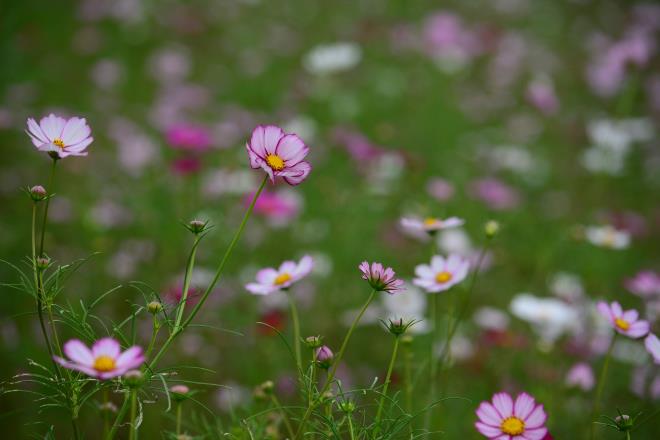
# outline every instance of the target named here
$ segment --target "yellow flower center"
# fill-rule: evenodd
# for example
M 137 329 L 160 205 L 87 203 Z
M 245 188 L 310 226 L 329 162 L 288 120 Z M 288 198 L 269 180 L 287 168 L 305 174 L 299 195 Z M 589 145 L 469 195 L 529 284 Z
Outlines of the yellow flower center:
M 275 154 L 269 154 L 266 158 L 267 163 L 273 170 L 278 171 L 282 170 L 284 168 L 285 164 L 284 160 L 279 156 Z
M 616 318 L 615 321 L 615 326 L 624 331 L 627 331 L 630 327 L 630 323 L 620 318 Z
M 108 372 L 114 370 L 116 366 L 115 360 L 109 356 L 103 355 L 96 358 L 94 362 L 93 367 L 96 371 L 103 372 Z
M 431 217 L 427 217 L 423 222 L 425 227 L 431 227 L 439 225 L 441 222 L 439 219 Z
M 502 432 L 509 435 L 519 435 L 525 432 L 525 423 L 520 419 L 516 417 L 512 416 L 507 418 L 503 420 L 500 427 Z
M 274 281 L 274 284 L 279 286 L 291 280 L 292 276 L 288 273 L 282 273 L 277 276 Z
M 452 278 L 452 274 L 446 271 L 445 271 L 438 273 L 435 278 L 438 283 L 445 283 L 451 280 Z
M 62 139 L 58 138 L 57 138 L 52 141 L 54 145 L 58 146 L 60 149 L 64 149 L 65 145 Z

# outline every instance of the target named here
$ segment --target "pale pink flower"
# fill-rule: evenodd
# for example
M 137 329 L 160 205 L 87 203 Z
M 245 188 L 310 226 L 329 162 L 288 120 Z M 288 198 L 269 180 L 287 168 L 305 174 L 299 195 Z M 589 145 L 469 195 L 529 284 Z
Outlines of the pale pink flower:
M 280 290 L 289 288 L 292 284 L 307 276 L 312 271 L 314 264 L 312 257 L 306 254 L 298 263 L 291 261 L 286 261 L 282 263 L 278 269 L 272 268 L 265 268 L 259 271 L 256 276 L 256 282 L 247 284 L 245 288 L 250 292 L 257 295 L 266 295 Z
M 84 151 L 93 140 L 91 136 L 91 129 L 87 124 L 85 118 L 74 117 L 67 119 L 51 114 L 45 117 L 40 120 L 39 124 L 32 118 L 28 118 L 27 122 L 28 128 L 27 133 L 38 150 L 47 152 L 53 157 L 57 159 L 69 156 L 86 156 L 88 152 Z
M 391 294 L 399 293 L 404 290 L 404 281 L 396 278 L 396 274 L 390 266 L 386 268 L 380 263 L 374 262 L 370 265 L 367 261 L 363 261 L 358 267 L 362 274 L 362 279 L 367 280 L 373 289 Z
M 311 171 L 311 165 L 303 159 L 307 156 L 309 149 L 296 134 L 286 134 L 281 128 L 271 125 L 260 125 L 255 128 L 249 141 L 246 145 L 251 167 L 255 169 L 262 168 L 274 183 L 276 177 L 282 177 L 289 185 L 297 185 L 303 181 Z
M 514 402 L 511 396 L 505 392 L 500 392 L 492 396 L 492 403 L 485 401 L 481 403 L 476 412 L 479 419 L 475 424 L 477 430 L 487 438 L 501 440 L 542 440 L 547 434 L 546 422 L 547 416 L 542 405 L 536 403 L 534 398 L 525 392 L 519 394 Z
M 520 202 L 520 195 L 518 191 L 512 187 L 495 178 L 486 178 L 472 182 L 469 191 L 471 196 L 484 202 L 490 208 L 494 210 L 507 210 L 515 208 Z
M 468 273 L 470 265 L 468 261 L 459 255 L 455 254 L 450 254 L 447 258 L 437 255 L 432 257 L 430 265 L 423 264 L 416 266 L 415 273 L 417 277 L 413 281 L 413 283 L 431 293 L 444 291 L 461 282 L 465 279 Z
M 428 194 L 433 197 L 437 200 L 441 201 L 445 201 L 450 199 L 453 197 L 455 190 L 453 185 L 449 182 L 441 178 L 433 178 L 428 181 L 426 188 Z
M 660 341 L 655 334 L 650 333 L 645 339 L 644 343 L 647 350 L 651 355 L 653 359 L 656 364 L 660 364 Z
M 660 295 L 660 274 L 649 270 L 645 270 L 637 273 L 634 277 L 627 279 L 624 283 L 625 287 L 631 292 L 642 297 L 650 297 Z
M 581 388 L 584 391 L 588 391 L 592 389 L 595 383 L 595 380 L 592 368 L 587 363 L 581 362 L 574 365 L 567 373 L 565 381 L 568 386 Z
M 560 105 L 559 100 L 555 93 L 553 85 L 550 81 L 537 79 L 529 84 L 526 91 L 526 98 L 528 102 L 544 114 L 548 115 L 555 114 L 559 109 Z
M 462 226 L 464 224 L 464 220 L 457 217 L 450 217 L 446 219 L 442 219 L 434 217 L 428 217 L 423 219 L 415 217 L 403 217 L 401 220 L 401 226 L 412 231 L 423 231 L 429 233 L 434 233 L 440 230 L 458 227 Z
M 138 346 L 133 346 L 122 352 L 119 342 L 112 338 L 107 337 L 97 340 L 90 350 L 84 343 L 77 339 L 73 339 L 64 344 L 63 350 L 69 360 L 56 356 L 54 358 L 56 362 L 66 368 L 82 372 L 90 376 L 104 380 L 123 375 L 129 370 L 137 368 L 145 361 L 142 348 Z
M 281 192 L 271 192 L 263 191 L 259 197 L 254 207 L 255 214 L 260 214 L 272 221 L 276 225 L 282 225 L 287 223 L 296 217 L 300 211 L 301 207 L 301 202 L 295 193 Z M 248 207 L 253 197 L 253 193 L 245 197 L 244 204 Z
M 646 335 L 651 327 L 647 321 L 638 319 L 639 315 L 636 310 L 630 310 L 624 311 L 619 303 L 615 301 L 609 304 L 600 300 L 597 304 L 597 308 L 599 312 L 610 324 L 617 332 L 632 338 L 639 338 Z

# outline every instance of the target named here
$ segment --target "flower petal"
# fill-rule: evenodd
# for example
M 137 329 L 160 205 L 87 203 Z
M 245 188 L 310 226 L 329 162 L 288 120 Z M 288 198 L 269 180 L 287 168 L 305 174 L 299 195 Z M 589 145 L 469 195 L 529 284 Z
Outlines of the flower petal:
M 499 426 L 502 422 L 502 418 L 498 412 L 491 403 L 487 402 L 482 402 L 478 408 L 476 412 L 477 415 L 481 421 L 487 424 L 495 426 Z
M 72 339 L 65 343 L 63 347 L 63 351 L 69 359 L 77 363 L 91 367 L 94 362 L 94 357 L 92 353 L 88 347 L 81 341 L 76 339 Z
M 145 361 L 142 348 L 138 346 L 132 346 L 120 354 L 116 361 L 116 369 L 122 369 L 124 368 L 129 369 L 133 369 L 138 367 Z
M 79 364 L 74 362 L 70 362 L 60 357 L 54 356 L 53 358 L 57 363 L 66 368 L 82 372 L 92 377 L 98 377 L 98 372 L 92 368 L 88 366 Z
M 534 409 L 528 416 L 524 421 L 526 427 L 530 429 L 537 428 L 541 427 L 545 422 L 547 417 L 543 405 L 537 405 Z
M 87 138 L 92 133 L 86 122 L 85 118 L 71 117 L 66 123 L 62 131 L 61 138 L 66 146 L 73 145 L 81 142 Z
M 535 401 L 533 397 L 528 394 L 524 392 L 517 396 L 514 405 L 514 415 L 524 421 L 530 414 L 534 410 L 535 406 Z
M 285 161 L 287 168 L 296 165 L 304 159 L 308 153 L 309 149 L 297 135 L 293 134 L 288 134 L 280 138 L 275 151 L 277 155 Z
M 258 125 L 253 132 L 249 144 L 249 148 L 256 154 L 264 160 L 269 153 L 274 153 L 279 141 L 284 135 L 283 129 L 273 125 Z
M 306 179 L 312 169 L 311 165 L 307 161 L 302 161 L 290 167 L 288 167 L 283 171 L 278 173 L 278 175 L 282 176 L 286 182 L 290 185 L 295 186 L 299 184 Z
M 525 429 L 524 434 L 523 432 L 522 437 L 526 440 L 543 440 L 547 433 L 547 428 L 543 427 L 542 428 L 532 429 Z
M 510 395 L 504 392 L 500 392 L 495 394 L 492 399 L 493 405 L 504 419 L 513 415 L 513 401 Z
M 95 342 L 92 348 L 92 354 L 94 358 L 98 358 L 100 356 L 108 356 L 113 359 L 117 359 L 121 352 L 121 348 L 119 343 L 115 339 L 108 337 L 99 340 Z
M 278 271 L 272 268 L 265 268 L 258 271 L 256 275 L 256 280 L 259 284 L 268 285 L 268 286 L 272 285 L 274 281 L 278 275 Z
M 49 140 L 53 140 L 60 137 L 63 129 L 66 123 L 65 119 L 57 116 L 51 113 L 51 114 L 45 117 L 40 120 L 40 126 L 42 131 Z
M 488 425 L 481 422 L 476 422 L 475 425 L 476 429 L 483 435 L 489 438 L 494 438 L 502 434 L 501 428 L 497 427 Z

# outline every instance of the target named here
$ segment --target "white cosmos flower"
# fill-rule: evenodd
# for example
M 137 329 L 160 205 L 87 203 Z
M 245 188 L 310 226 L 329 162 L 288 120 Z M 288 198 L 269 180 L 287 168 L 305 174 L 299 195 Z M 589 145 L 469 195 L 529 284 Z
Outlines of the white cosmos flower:
M 629 232 L 618 230 L 608 224 L 604 226 L 591 226 L 586 228 L 585 232 L 586 240 L 597 246 L 620 250 L 625 249 L 629 246 L 631 238 Z
M 362 57 L 362 51 L 359 45 L 349 42 L 342 42 L 331 44 L 317 46 L 307 53 L 303 61 L 303 65 L 307 71 L 313 74 L 329 74 L 349 70 L 357 65 L 360 61 Z
M 510 305 L 510 310 L 512 314 L 521 319 L 530 323 L 541 339 L 541 343 L 546 346 L 552 345 L 562 334 L 570 332 L 577 328 L 578 321 L 578 314 L 575 309 L 566 303 L 557 299 L 548 297 L 544 298 L 539 297 L 526 293 L 522 293 L 515 296 Z

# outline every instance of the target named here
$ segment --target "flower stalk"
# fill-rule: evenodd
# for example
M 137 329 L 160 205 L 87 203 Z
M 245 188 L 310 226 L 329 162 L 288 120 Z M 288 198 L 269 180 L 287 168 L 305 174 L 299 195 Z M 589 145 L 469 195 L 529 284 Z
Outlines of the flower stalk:
M 380 424 L 383 406 L 387 397 L 388 388 L 391 381 L 391 377 L 396 359 L 400 340 L 399 335 L 395 335 L 394 345 L 385 380 L 384 382 L 382 394 L 377 412 L 376 420 L 375 425 L 376 425 L 375 429 L 378 431 L 380 427 Z
M 595 427 L 595 423 L 593 423 L 593 419 L 595 418 L 599 408 L 603 390 L 611 356 L 617 337 L 617 333 L 615 332 L 610 342 L 599 377 L 598 383 L 593 405 L 591 417 L 592 422 L 590 429 L 590 438 L 594 440 L 596 432 Z

